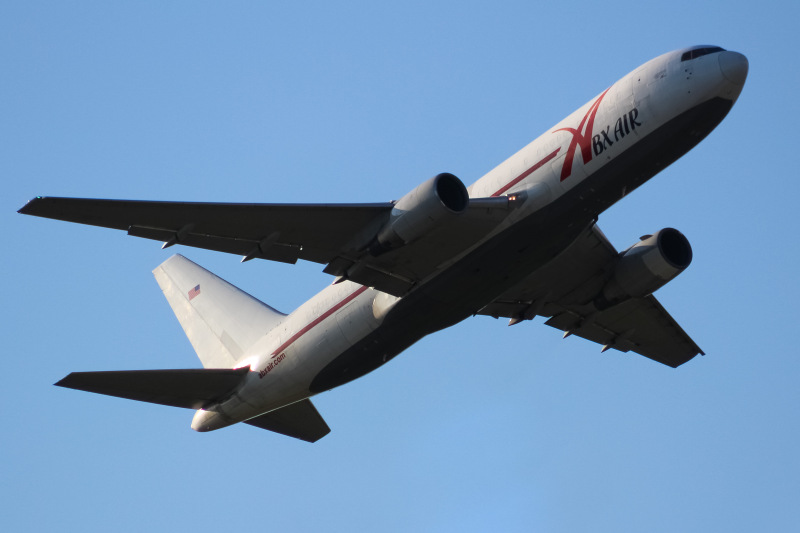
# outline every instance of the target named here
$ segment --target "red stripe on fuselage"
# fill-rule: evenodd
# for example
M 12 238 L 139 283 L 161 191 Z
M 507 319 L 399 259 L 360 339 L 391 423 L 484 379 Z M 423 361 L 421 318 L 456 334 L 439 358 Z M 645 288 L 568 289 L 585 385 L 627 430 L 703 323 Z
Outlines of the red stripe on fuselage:
M 493 194 L 490 196 L 495 197 L 500 195 L 524 179 L 550 161 L 556 157 L 561 148 L 560 147 L 546 156 L 541 160 Z
M 367 286 L 362 286 L 344 299 L 296 333 L 287 341 L 275 350 L 272 354 L 273 358 L 278 355 L 302 336 L 345 305 L 367 290 Z

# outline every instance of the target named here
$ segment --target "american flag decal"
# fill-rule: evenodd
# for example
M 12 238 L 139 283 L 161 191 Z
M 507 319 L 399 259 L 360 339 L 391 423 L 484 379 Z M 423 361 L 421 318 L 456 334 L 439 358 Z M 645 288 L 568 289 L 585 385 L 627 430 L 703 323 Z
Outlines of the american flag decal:
M 190 301 L 200 294 L 200 286 L 199 284 L 196 286 L 188 291 L 188 298 Z

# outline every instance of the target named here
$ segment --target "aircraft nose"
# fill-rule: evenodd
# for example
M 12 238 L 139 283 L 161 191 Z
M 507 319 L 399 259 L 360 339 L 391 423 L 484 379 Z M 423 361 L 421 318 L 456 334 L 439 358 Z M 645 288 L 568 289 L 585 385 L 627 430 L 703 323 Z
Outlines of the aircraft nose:
M 743 85 L 748 74 L 749 64 L 747 59 L 744 55 L 737 52 L 728 51 L 724 51 L 719 54 L 719 64 L 722 72 L 726 79 L 737 85 Z

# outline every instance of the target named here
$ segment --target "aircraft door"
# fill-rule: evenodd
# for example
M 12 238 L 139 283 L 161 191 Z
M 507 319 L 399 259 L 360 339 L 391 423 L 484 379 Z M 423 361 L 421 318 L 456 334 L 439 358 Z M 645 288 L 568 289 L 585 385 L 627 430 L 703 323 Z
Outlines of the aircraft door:
M 623 111 L 631 109 L 634 104 L 634 92 L 633 88 L 634 82 L 640 74 L 639 71 L 632 76 L 626 77 L 619 81 L 615 86 L 616 102 L 618 110 Z

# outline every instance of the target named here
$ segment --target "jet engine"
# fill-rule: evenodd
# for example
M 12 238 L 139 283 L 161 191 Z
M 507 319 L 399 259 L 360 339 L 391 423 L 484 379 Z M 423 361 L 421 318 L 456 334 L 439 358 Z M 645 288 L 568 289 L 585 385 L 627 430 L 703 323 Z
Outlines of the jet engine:
M 441 173 L 423 183 L 397 201 L 392 210 L 388 221 L 379 231 L 369 246 L 370 253 L 376 256 L 409 243 L 429 232 L 443 221 L 456 216 L 465 211 L 469 204 L 469 196 L 466 188 L 459 178 L 450 173 Z
M 644 297 L 652 293 L 673 279 L 690 265 L 692 258 L 692 249 L 686 237 L 676 229 L 665 228 L 652 235 L 644 236 L 642 240 L 623 252 L 609 280 L 595 300 L 596 308 L 603 310 L 630 298 Z

